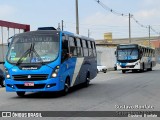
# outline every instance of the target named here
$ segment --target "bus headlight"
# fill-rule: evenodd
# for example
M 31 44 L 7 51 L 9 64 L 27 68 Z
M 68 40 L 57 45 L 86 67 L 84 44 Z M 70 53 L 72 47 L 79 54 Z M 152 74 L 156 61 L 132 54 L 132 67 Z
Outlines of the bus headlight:
M 5 68 L 5 75 L 7 79 L 10 79 L 10 75 L 8 71 L 9 70 Z
M 9 79 L 10 77 L 10 75 L 8 74 L 6 74 L 6 78 Z
M 54 78 L 57 77 L 57 73 L 52 73 L 52 77 Z
M 52 78 L 58 77 L 57 76 L 59 70 L 59 66 L 56 66 L 51 75 L 51 79 Z

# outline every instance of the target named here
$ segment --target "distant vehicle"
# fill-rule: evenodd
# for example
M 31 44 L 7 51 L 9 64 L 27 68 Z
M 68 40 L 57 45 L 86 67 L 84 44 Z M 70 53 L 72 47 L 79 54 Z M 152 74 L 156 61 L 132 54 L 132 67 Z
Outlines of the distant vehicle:
M 36 31 L 27 32 L 18 34 L 12 37 L 12 38 L 6 58 L 5 64 L 6 72 L 5 82 L 6 84 L 6 92 L 16 92 L 18 96 L 24 97 L 25 92 L 46 92 L 61 91 L 64 95 L 68 93 L 70 87 L 77 85 L 82 84 L 87 87 L 89 83 L 97 74 L 97 63 L 96 58 L 97 58 L 95 41 L 93 39 L 65 31 L 57 31 L 56 29 L 44 28 L 39 29 Z
M 5 80 L 4 73 L 0 68 L 0 85 L 3 87 L 5 87 Z
M 134 72 L 139 71 L 143 72 L 145 70 L 152 71 L 152 68 L 156 65 L 155 56 L 155 49 L 148 47 L 143 46 L 136 44 L 121 44 L 117 46 L 117 49 L 115 53 L 116 53 L 117 63 L 117 70 L 122 70 L 122 73 L 126 73 L 124 72 L 131 70 Z
M 107 71 L 107 67 L 103 65 L 97 65 L 97 72 L 102 72 L 106 73 Z

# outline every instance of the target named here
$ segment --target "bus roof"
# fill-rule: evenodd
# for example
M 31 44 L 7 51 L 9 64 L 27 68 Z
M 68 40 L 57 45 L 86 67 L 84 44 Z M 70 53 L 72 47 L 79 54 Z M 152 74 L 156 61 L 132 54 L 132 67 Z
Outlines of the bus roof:
M 126 46 L 133 45 L 142 47 L 150 49 L 155 49 L 151 47 L 138 44 L 134 44 L 133 42 L 133 44 L 131 43 L 129 44 L 120 44 L 116 46 L 122 46 L 120 45 L 124 46 L 122 45 Z
M 85 39 L 89 40 L 94 41 L 94 40 L 95 39 L 84 36 L 76 34 L 66 31 L 61 31 L 60 29 L 56 29 L 53 27 L 40 27 L 39 26 L 38 31 L 45 30 L 58 31 L 63 33 L 69 35 L 77 37 L 84 39 Z
M 80 38 L 85 39 L 92 41 L 94 41 L 94 39 L 92 38 L 87 37 L 82 35 L 80 35 L 66 31 L 61 31 L 62 33 L 73 36 Z
M 84 36 L 76 34 L 71 32 L 58 30 L 53 27 L 39 27 L 38 29 L 34 31 L 30 31 L 23 33 L 18 33 L 21 34 L 26 34 L 35 33 L 33 32 L 37 33 L 38 30 L 41 34 L 40 30 L 41 31 L 49 31 L 47 32 L 55 31 L 63 33 L 61 34 L 66 34 L 72 36 L 84 39 L 92 41 L 95 41 L 93 40 L 95 39 Z

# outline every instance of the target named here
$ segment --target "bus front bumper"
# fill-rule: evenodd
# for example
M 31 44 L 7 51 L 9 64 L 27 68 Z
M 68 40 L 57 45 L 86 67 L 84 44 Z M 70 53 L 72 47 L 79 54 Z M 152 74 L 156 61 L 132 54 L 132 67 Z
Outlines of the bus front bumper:
M 46 80 L 34 81 L 17 81 L 10 79 L 5 79 L 6 89 L 7 92 L 16 92 L 20 91 L 31 92 L 45 92 L 49 91 L 47 92 L 56 91 L 60 91 L 64 89 L 64 82 L 62 79 L 61 81 L 59 77 L 56 78 L 51 78 Z

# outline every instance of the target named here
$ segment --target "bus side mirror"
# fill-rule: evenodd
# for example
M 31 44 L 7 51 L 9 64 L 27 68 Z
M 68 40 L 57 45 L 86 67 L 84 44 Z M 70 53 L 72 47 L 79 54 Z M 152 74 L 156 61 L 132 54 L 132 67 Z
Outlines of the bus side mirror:
M 10 45 L 11 41 L 13 37 L 12 35 L 9 39 L 8 37 L 8 48 Z
M 8 48 L 10 46 L 10 42 L 8 42 Z
M 117 51 L 116 50 L 114 54 L 115 54 L 116 57 L 117 55 Z
M 9 48 L 10 43 L 9 41 L 8 46 Z

